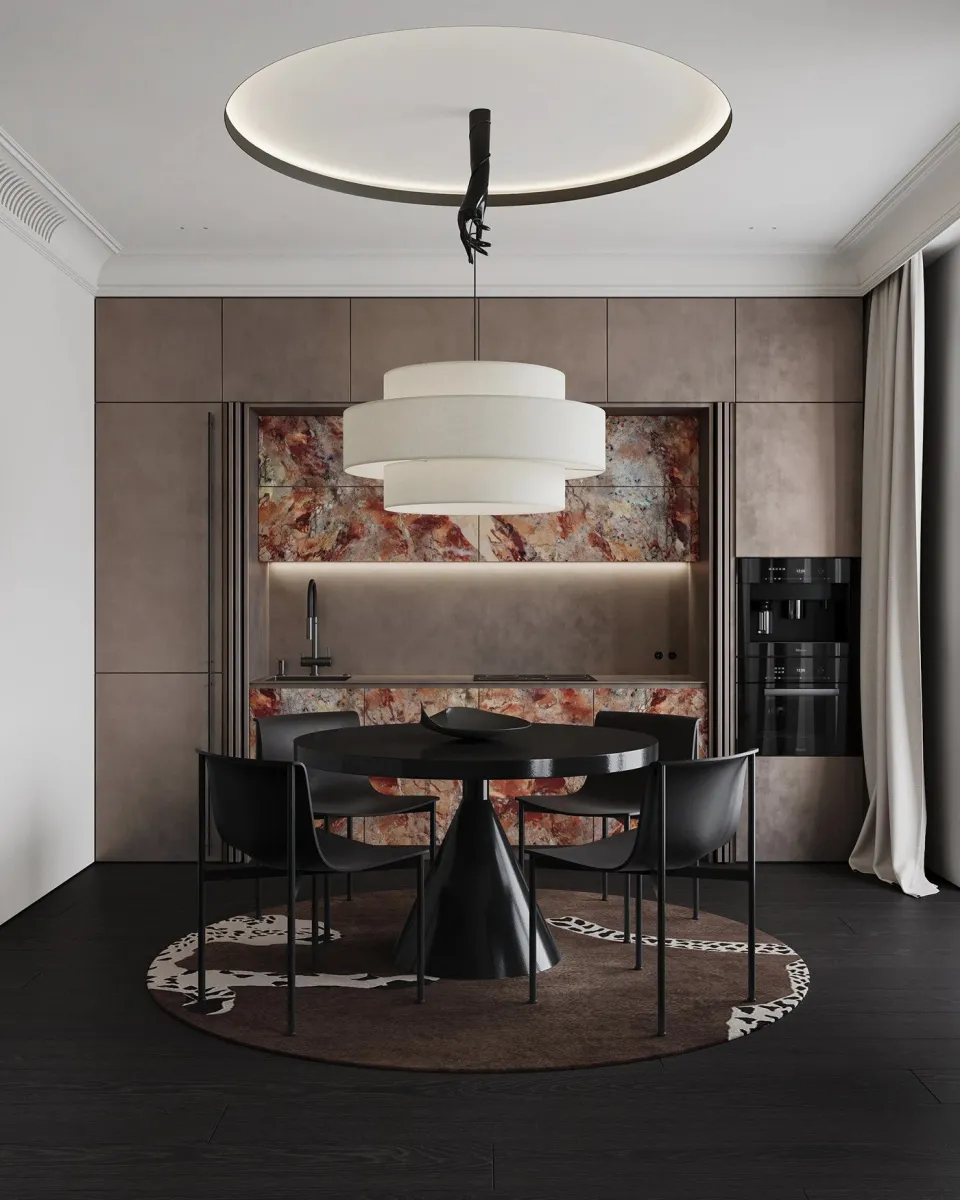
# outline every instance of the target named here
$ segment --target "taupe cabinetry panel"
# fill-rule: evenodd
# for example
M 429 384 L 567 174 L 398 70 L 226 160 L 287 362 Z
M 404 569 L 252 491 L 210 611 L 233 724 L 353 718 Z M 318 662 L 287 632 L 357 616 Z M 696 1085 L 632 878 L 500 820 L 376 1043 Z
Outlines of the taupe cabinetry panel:
M 350 300 L 344 299 L 300 298 L 228 298 L 223 301 L 223 396 L 229 402 L 302 404 L 347 403 L 349 392 L 350 351 Z
M 193 860 L 196 854 L 197 790 L 197 748 L 207 745 L 207 679 L 205 675 L 153 674 L 98 675 L 96 691 L 96 855 L 98 860 Z
M 767 861 L 808 861 L 841 862 L 849 859 L 867 811 L 862 758 L 757 757 L 757 851 L 759 859 Z M 744 804 L 744 817 L 738 839 L 738 857 L 746 858 L 746 808 Z
M 383 374 L 391 368 L 424 362 L 470 359 L 474 358 L 472 301 L 468 299 L 420 298 L 373 298 L 351 300 L 351 321 L 350 362 L 351 378 L 350 399 L 355 403 L 383 398 Z
M 688 298 L 622 298 L 608 301 L 608 398 L 611 405 L 639 403 L 664 405 L 732 402 L 735 398 L 735 301 L 731 299 Z
M 194 404 L 98 404 L 96 411 L 96 670 L 101 671 L 207 671 L 207 415 L 220 407 Z
M 217 298 L 105 298 L 96 300 L 96 398 L 99 403 L 136 402 L 195 402 L 207 404 L 221 400 L 221 300 Z
M 831 403 L 859 403 L 863 397 L 863 301 L 858 298 L 755 298 L 737 300 L 737 400 L 742 402 Z
M 741 556 L 857 556 L 860 552 L 862 429 L 862 404 L 736 404 L 736 555 Z
M 566 373 L 566 393 L 569 399 L 605 404 L 607 397 L 606 300 L 591 298 L 493 298 L 479 301 L 479 348 L 482 359 L 527 362 L 556 368 Z

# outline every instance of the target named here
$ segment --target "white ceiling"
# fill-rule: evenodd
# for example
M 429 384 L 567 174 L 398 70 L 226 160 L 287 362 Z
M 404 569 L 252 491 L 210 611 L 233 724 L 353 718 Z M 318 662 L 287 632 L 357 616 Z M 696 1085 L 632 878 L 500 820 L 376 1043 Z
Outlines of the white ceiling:
M 232 143 L 223 126 L 224 103 L 240 81 L 269 62 L 310 46 L 371 32 L 435 25 L 523 25 L 589 33 L 643 45 L 686 62 L 713 79 L 731 100 L 733 130 L 715 154 L 678 176 L 618 195 L 557 205 L 491 210 L 495 256 L 601 255 L 826 255 L 960 120 L 960 4 L 955 0 L 667 0 L 472 0 L 170 0 L 1 0 L 0 125 L 132 256 L 297 256 L 461 255 L 452 210 L 375 201 L 329 192 L 287 179 L 253 162 Z

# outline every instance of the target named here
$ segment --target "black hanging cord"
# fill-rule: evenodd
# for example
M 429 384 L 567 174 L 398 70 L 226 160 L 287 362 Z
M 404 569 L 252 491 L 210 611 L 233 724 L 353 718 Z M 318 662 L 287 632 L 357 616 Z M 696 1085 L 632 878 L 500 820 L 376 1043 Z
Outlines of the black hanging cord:
M 469 134 L 471 173 L 466 192 L 458 213 L 460 236 L 469 262 L 475 266 L 475 254 L 486 256 L 490 243 L 482 240 L 482 235 L 490 228 L 483 223 L 487 204 L 489 184 L 491 113 L 489 109 L 473 109 L 469 115 Z

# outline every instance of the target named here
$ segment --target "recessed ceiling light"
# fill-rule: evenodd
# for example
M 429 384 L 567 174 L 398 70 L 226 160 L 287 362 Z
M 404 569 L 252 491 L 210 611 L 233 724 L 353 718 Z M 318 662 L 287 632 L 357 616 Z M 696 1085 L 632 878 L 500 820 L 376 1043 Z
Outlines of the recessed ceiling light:
M 256 72 L 236 89 L 226 105 L 225 124 L 236 143 L 259 162 L 294 178 L 338 191 L 413 203 L 459 206 L 468 172 L 462 135 L 469 110 L 479 107 L 492 109 L 495 133 L 489 205 L 530 204 L 582 198 L 628 189 L 674 174 L 706 157 L 725 139 L 733 116 L 725 95 L 710 79 L 683 63 L 643 47 L 598 37 L 552 30 L 485 27 L 448 27 L 381 33 L 327 44 L 294 54 Z

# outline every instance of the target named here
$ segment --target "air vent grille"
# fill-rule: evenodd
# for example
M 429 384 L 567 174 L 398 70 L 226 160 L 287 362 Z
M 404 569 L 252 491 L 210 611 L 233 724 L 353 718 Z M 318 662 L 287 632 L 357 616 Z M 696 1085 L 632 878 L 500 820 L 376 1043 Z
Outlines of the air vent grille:
M 0 205 L 44 242 L 49 243 L 56 230 L 67 218 L 47 201 L 7 164 L 0 162 Z

